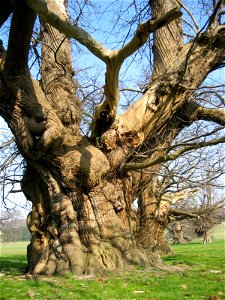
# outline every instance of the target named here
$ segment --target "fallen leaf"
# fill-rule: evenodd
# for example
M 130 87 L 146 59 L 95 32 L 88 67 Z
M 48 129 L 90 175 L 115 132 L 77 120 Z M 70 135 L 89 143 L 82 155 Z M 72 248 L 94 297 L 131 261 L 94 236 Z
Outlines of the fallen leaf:
M 216 273 L 214 274 L 218 273 L 222 273 L 222 271 L 220 270 L 208 270 L 209 273 Z
M 105 281 L 105 279 L 101 277 L 102 278 L 98 278 L 97 281 L 101 282 Z
M 74 279 L 79 280 L 92 280 L 96 279 L 96 277 L 92 275 L 83 275 L 79 276 L 73 276 Z
M 183 284 L 179 286 L 183 289 L 187 289 L 187 285 L 185 284 Z
M 141 294 L 146 292 L 144 291 L 139 291 L 141 290 L 137 291 L 139 290 L 132 292 L 135 294 Z
M 28 295 L 31 299 L 34 298 L 35 292 L 33 290 L 29 290 L 28 293 Z

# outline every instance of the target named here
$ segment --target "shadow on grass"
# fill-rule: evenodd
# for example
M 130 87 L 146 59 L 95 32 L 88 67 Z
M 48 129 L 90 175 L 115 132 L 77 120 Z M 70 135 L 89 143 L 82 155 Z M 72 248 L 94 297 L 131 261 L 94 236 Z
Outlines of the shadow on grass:
M 0 270 L 2 273 L 15 272 L 21 273 L 25 273 L 28 265 L 26 256 L 24 255 L 11 255 L 9 256 L 5 256 L 0 258 Z

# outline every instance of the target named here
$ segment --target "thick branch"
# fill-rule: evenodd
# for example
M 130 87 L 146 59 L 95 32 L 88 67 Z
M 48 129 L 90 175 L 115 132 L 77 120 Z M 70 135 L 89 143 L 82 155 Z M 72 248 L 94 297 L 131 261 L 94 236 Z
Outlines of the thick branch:
M 173 60 L 177 58 L 178 53 L 183 46 L 183 42 L 182 25 L 181 19 L 178 19 L 164 27 L 154 32 L 154 42 L 153 47 L 154 59 L 153 78 L 154 78 L 162 74 L 168 70 L 168 67 Z M 181 7 L 178 1 L 172 0 L 167 1 L 161 0 L 153 0 L 149 1 L 152 11 L 153 17 L 158 17 L 158 16 L 174 7 Z
M 0 28 L 8 18 L 12 12 L 12 1 L 10 0 L 4 0 L 1 2 L 0 19 Z
M 144 23 L 140 24 L 135 35 L 132 40 L 121 49 L 118 52 L 118 58 L 119 60 L 123 60 L 131 55 L 141 47 L 147 40 L 151 32 L 153 32 L 158 29 L 181 17 L 182 13 L 176 8 L 174 8 L 163 14 L 163 15 L 156 18 L 148 21 Z
M 190 212 L 177 209 L 170 209 L 169 214 L 172 215 L 180 217 L 181 216 L 193 218 L 199 218 L 198 214 Z
M 152 83 L 145 94 L 120 117 L 123 128 L 127 128 L 127 130 L 143 131 L 147 139 L 150 134 L 158 131 L 164 126 L 169 118 L 187 103 L 187 99 L 191 99 L 195 90 L 199 87 L 208 74 L 213 70 L 215 66 L 221 65 L 225 58 L 224 45 L 224 26 L 220 26 L 209 36 L 205 36 L 204 44 L 201 39 L 189 43 L 184 46 L 176 57 L 175 60 L 170 62 L 167 71 L 167 75 Z M 216 117 L 222 120 L 223 113 L 219 113 Z M 207 112 L 207 117 L 209 117 L 209 110 L 204 110 L 205 114 Z
M 176 159 L 185 153 L 195 149 L 199 149 L 208 146 L 216 145 L 220 143 L 224 143 L 225 141 L 225 136 L 223 136 L 223 137 L 206 142 L 202 142 L 196 143 L 187 144 L 186 146 L 182 147 L 176 151 L 171 154 L 165 154 L 158 157 L 154 159 L 148 161 L 137 163 L 126 163 L 121 166 L 122 171 L 134 170 L 135 171 L 147 168 L 157 164 L 164 163 L 168 161 L 174 160 Z
M 225 126 L 225 111 L 221 109 L 206 108 L 193 101 L 191 101 L 186 104 L 185 103 L 184 109 L 185 113 L 188 117 L 190 120 L 194 121 L 199 120 L 203 120 L 215 122 L 219 124 L 220 125 Z
M 73 25 L 66 21 L 62 19 L 57 15 L 49 10 L 45 0 L 26 0 L 27 4 L 40 16 L 42 20 L 48 23 L 55 28 L 61 32 L 62 32 L 68 37 L 74 38 L 78 41 L 88 49 L 95 55 L 100 59 L 105 62 L 106 62 L 111 55 L 113 51 L 106 48 L 100 43 L 94 40 L 92 36 L 83 29 L 75 25 Z
M 15 1 L 15 5 L 11 24 L 8 47 L 5 64 L 5 70 L 10 74 L 17 74 L 28 70 L 28 56 L 30 44 L 30 40 L 32 35 L 34 22 L 35 22 L 36 15 L 33 10 L 29 8 L 24 0 L 19 1 Z
M 92 135 L 97 136 L 102 134 L 98 130 L 98 123 L 108 123 L 106 124 L 101 124 L 100 127 L 105 129 L 111 125 L 115 118 L 119 99 L 119 71 L 122 64 L 125 59 L 139 49 L 147 40 L 150 33 L 159 28 L 178 18 L 181 14 L 177 9 L 173 9 L 167 12 L 155 20 L 151 20 L 140 25 L 134 38 L 122 49 L 113 51 L 106 48 L 101 44 L 95 41 L 91 35 L 81 28 L 77 26 L 74 26 L 67 22 L 51 11 L 51 10 L 47 5 L 45 0 L 26 0 L 28 4 L 34 9 L 43 20 L 65 34 L 66 36 L 74 38 L 82 44 L 101 60 L 105 62 L 107 67 L 106 72 L 106 83 L 104 88 L 105 94 L 105 101 L 97 108 L 92 128 Z
M 81 108 L 78 100 L 76 96 L 76 81 L 73 79 L 74 71 L 72 64 L 70 44 L 70 40 L 62 33 L 47 23 L 41 23 L 42 29 L 41 41 L 42 45 L 42 55 L 41 68 L 42 86 L 49 101 L 56 112 L 62 123 L 73 134 L 79 134 L 79 127 L 81 115 Z M 46 0 L 49 9 L 58 15 L 62 20 L 67 21 L 69 18 L 67 12 L 67 6 L 63 4 L 59 6 L 56 1 Z

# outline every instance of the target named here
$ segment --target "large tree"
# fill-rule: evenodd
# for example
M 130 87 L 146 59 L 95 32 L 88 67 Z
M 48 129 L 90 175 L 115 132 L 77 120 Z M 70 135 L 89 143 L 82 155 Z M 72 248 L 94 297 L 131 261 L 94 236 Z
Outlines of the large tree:
M 158 210 L 156 177 L 161 163 L 174 159 L 189 150 L 224 142 L 225 137 L 202 140 L 175 147 L 173 143 L 176 136 L 186 127 L 199 120 L 205 120 L 215 122 L 221 126 L 225 125 L 225 110 L 205 107 L 194 100 L 196 91 L 210 72 L 223 65 L 225 57 L 225 27 L 221 23 L 222 1 L 217 1 L 212 8 L 212 13 L 202 30 L 198 29 L 195 37 L 185 44 L 180 10 L 185 8 L 181 1 L 173 0 L 155 0 L 147 2 L 145 8 L 153 15 L 151 19 L 139 25 L 132 39 L 116 50 L 110 50 L 98 42 L 87 32 L 69 19 L 67 0 L 1 0 L 0 25 L 4 24 L 12 13 L 7 50 L 5 50 L 2 41 L 0 47 L 0 113 L 12 131 L 18 148 L 26 162 L 26 169 L 22 181 L 22 189 L 28 200 L 32 201 L 32 210 L 27 219 L 28 227 L 31 233 L 31 242 L 28 248 L 29 273 L 34 274 L 48 274 L 72 272 L 76 274 L 91 273 L 97 274 L 109 270 L 122 269 L 129 264 L 139 264 L 145 266 L 163 266 L 159 256 L 153 250 L 158 238 L 159 228 L 153 217 Z M 94 55 L 104 62 L 106 69 L 103 101 L 96 107 L 92 120 L 90 136 L 81 135 L 80 124 L 83 111 L 80 98 L 76 96 L 77 82 L 73 80 L 74 72 L 70 44 L 73 39 L 83 45 Z M 141 97 L 122 114 L 118 116 L 118 106 L 120 102 L 119 73 L 123 62 L 147 44 L 150 34 L 153 34 L 153 68 Z M 40 80 L 33 80 L 28 66 L 30 46 L 34 26 L 38 26 L 40 31 L 38 38 L 41 45 Z M 135 211 L 132 204 L 138 198 L 138 212 Z M 40 21 L 35 23 L 37 15 Z

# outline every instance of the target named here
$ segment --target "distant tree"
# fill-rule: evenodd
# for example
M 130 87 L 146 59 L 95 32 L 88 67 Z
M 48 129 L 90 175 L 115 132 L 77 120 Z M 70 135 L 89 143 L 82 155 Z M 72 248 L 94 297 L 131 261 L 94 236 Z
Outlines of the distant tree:
M 208 185 L 207 192 L 211 191 L 209 198 L 204 194 L 201 203 L 200 201 L 196 202 L 195 208 L 186 202 L 186 206 L 179 209 L 175 209 L 171 211 L 173 216 L 175 212 L 174 221 L 168 224 L 168 228 L 171 233 L 172 237 L 173 243 L 181 244 L 191 240 L 191 237 L 194 237 L 193 232 L 195 232 L 199 237 L 203 237 L 203 243 L 208 243 L 212 242 L 210 230 L 217 224 L 219 224 L 223 221 L 223 217 L 221 215 L 220 210 L 224 208 L 225 198 L 218 199 L 212 198 L 212 187 Z M 184 231 L 184 227 L 189 227 L 189 229 Z M 182 220 L 189 220 L 188 223 Z M 203 194 L 199 193 L 200 197 Z
M 224 206 L 225 200 L 223 197 L 224 183 L 223 178 L 225 173 L 224 154 L 219 147 L 216 149 L 211 147 L 207 150 L 199 150 L 198 154 L 192 153 L 161 167 L 159 171 L 158 178 L 155 184 L 157 190 L 155 203 L 151 204 L 151 212 L 150 219 L 153 227 L 157 228 L 157 239 L 154 239 L 153 229 L 146 237 L 146 239 L 151 239 L 151 244 L 161 248 L 162 252 L 170 250 L 165 242 L 164 234 L 166 229 L 170 231 L 170 236 L 174 243 L 185 243 L 198 235 L 195 232 L 195 224 L 199 226 L 204 223 L 209 225 L 209 222 L 203 222 L 203 216 L 207 217 L 211 224 L 219 223 L 218 210 Z M 210 190 L 210 200 L 206 201 L 205 196 Z M 192 130 L 192 139 L 195 133 Z
M 1 241 L 7 242 L 24 241 L 28 241 L 30 238 L 30 234 L 25 221 L 21 219 L 21 215 L 20 214 L 17 210 L 13 209 L 4 212 L 1 214 L 0 221 Z
M 219 214 L 219 210 L 220 208 L 224 208 L 225 200 L 224 198 L 223 201 L 218 201 L 218 199 L 215 199 L 215 195 L 213 195 L 213 191 L 212 187 L 208 186 L 206 186 L 203 190 L 202 197 L 199 208 L 200 212 L 199 211 L 199 216 L 194 222 L 195 231 L 199 234 L 198 235 L 203 237 L 203 243 L 209 243 L 212 241 L 211 234 L 211 230 L 215 224 L 219 224 L 222 220 Z
M 21 233 L 21 241 L 29 241 L 30 239 L 30 233 L 26 225 L 20 227 Z

